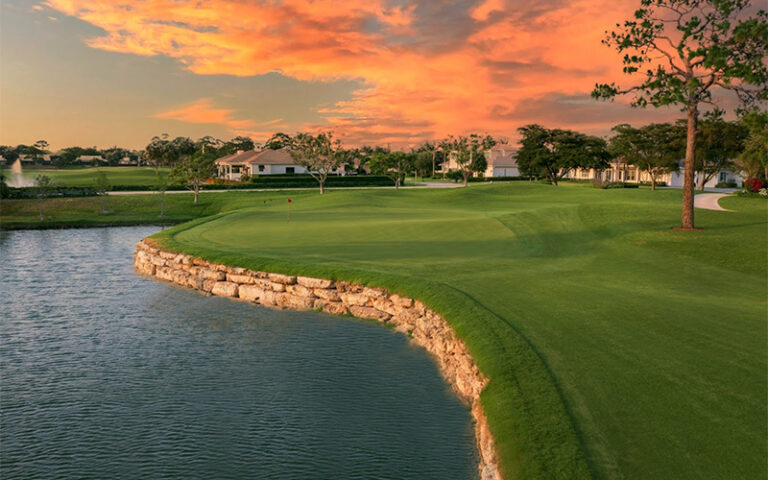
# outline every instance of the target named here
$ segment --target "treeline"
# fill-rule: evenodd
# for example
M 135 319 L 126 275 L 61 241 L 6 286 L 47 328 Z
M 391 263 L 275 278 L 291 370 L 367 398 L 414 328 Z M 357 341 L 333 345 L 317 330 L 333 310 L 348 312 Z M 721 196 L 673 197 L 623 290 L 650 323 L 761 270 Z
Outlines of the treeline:
M 626 124 L 615 125 L 612 130 L 613 134 L 608 141 L 569 130 L 549 129 L 536 125 L 530 125 L 517 129 L 521 135 L 520 148 L 517 153 L 517 163 L 521 175 L 548 179 L 554 186 L 573 169 L 593 169 L 597 172 L 606 169 L 613 160 L 637 167 L 648 174 L 653 188 L 661 175 L 678 171 L 686 149 L 686 125 L 683 120 L 673 123 L 659 123 L 636 127 Z M 697 183 L 701 188 L 721 170 L 741 171 L 747 178 L 765 178 L 768 173 L 768 113 L 752 112 L 738 121 L 726 121 L 721 118 L 709 118 L 698 122 L 695 153 L 695 171 L 698 178 Z

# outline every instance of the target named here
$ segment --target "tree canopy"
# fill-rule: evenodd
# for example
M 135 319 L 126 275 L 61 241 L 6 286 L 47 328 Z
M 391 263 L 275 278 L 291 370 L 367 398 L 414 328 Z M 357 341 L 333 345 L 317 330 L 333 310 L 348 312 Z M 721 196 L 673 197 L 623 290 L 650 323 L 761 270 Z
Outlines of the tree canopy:
M 603 139 L 568 130 L 558 129 L 548 129 L 536 124 L 531 124 L 518 129 L 522 137 L 520 141 L 521 146 L 517 153 L 517 162 L 521 172 L 528 175 L 542 175 L 547 177 L 553 185 L 557 186 L 560 179 L 572 169 L 579 168 L 600 170 L 606 168 L 611 157 L 606 143 Z
M 617 133 L 610 140 L 608 148 L 612 156 L 621 158 L 624 163 L 634 165 L 647 173 L 651 179 L 652 190 L 655 190 L 658 177 L 663 174 L 679 170 L 679 161 L 685 150 L 685 130 L 678 125 L 667 123 L 661 124 L 652 124 L 637 128 L 627 124 L 616 125 L 612 130 Z

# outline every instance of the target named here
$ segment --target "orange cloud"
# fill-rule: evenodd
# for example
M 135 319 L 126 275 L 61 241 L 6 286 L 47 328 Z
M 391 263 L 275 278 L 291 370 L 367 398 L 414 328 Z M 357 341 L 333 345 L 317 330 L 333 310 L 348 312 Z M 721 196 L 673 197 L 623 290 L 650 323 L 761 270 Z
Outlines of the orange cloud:
M 187 105 L 181 108 L 156 114 L 155 118 L 175 120 L 184 122 L 208 124 L 218 124 L 226 126 L 234 131 L 238 131 L 254 127 L 254 122 L 247 120 L 236 120 L 233 116 L 234 111 L 230 109 L 216 108 L 213 104 L 211 99 L 207 98 L 203 98 Z
M 258 75 L 275 72 L 305 81 L 359 80 L 364 86 L 349 100 L 318 111 L 327 121 L 318 125 L 280 125 L 281 129 L 335 128 L 340 137 L 351 143 L 389 142 L 405 146 L 426 139 L 477 131 L 508 137 L 514 136 L 516 127 L 545 117 L 552 126 L 606 130 L 614 119 L 600 119 L 601 112 L 615 111 L 615 106 L 580 109 L 586 117 L 579 119 L 572 114 L 559 117 L 556 109 L 573 110 L 561 101 L 578 96 L 588 102 L 588 93 L 596 82 L 621 78 L 619 58 L 600 43 L 606 29 L 630 15 L 638 0 L 551 0 L 522 8 L 504 0 L 451 2 L 412 1 L 402 6 L 387 0 L 271 0 L 258 3 L 234 0 L 212 0 L 204 2 L 181 2 L 174 0 L 126 0 L 122 2 L 86 0 L 47 0 L 47 6 L 102 28 L 106 34 L 87 41 L 92 48 L 142 55 L 163 55 L 177 59 L 196 74 Z M 233 111 L 214 107 L 210 99 L 202 99 L 157 117 L 197 123 L 219 123 L 238 131 L 260 131 L 257 123 L 233 118 Z M 539 115 L 528 106 L 533 105 L 551 109 Z

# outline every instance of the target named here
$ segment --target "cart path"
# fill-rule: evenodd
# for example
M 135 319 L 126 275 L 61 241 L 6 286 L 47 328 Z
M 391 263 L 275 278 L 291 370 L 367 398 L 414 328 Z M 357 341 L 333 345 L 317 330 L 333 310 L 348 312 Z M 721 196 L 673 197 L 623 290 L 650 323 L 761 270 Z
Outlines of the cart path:
M 721 211 L 733 211 L 722 208 L 718 203 L 719 199 L 730 195 L 731 194 L 719 193 L 707 193 L 695 195 L 694 200 L 694 206 L 697 208 Z

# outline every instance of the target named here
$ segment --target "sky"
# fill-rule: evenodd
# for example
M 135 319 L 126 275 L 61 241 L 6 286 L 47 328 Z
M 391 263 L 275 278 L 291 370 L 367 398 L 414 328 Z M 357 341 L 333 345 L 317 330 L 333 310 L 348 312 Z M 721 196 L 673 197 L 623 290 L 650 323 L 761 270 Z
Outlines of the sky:
M 385 145 L 407 149 L 423 141 L 476 132 L 516 142 L 516 128 L 532 123 L 604 136 L 618 123 L 644 124 L 680 118 L 679 108 L 632 109 L 627 99 L 600 103 L 588 95 L 597 82 L 631 83 L 621 72 L 620 56 L 601 42 L 607 30 L 631 16 L 640 0 L 194 0 L 1 0 L 0 5 L 0 144 L 30 144 L 43 138 L 54 148 L 82 146 L 142 148 L 156 135 L 230 138 L 243 134 L 261 142 L 275 132 L 333 130 L 346 146 Z

